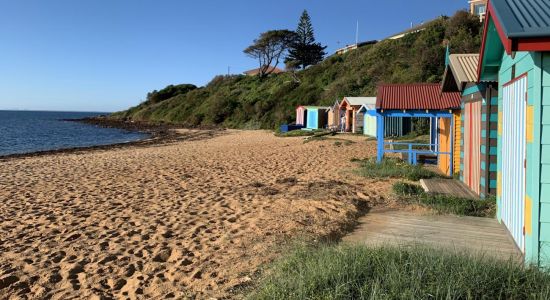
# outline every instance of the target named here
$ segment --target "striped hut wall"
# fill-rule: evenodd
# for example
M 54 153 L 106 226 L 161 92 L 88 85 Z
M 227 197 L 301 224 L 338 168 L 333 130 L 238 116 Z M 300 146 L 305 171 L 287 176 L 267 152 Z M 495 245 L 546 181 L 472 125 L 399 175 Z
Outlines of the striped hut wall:
M 486 163 L 486 169 L 484 173 L 485 185 L 482 192 L 484 197 L 491 195 L 496 195 L 497 181 L 497 154 L 498 132 L 498 90 L 491 86 L 487 88 L 484 109 L 485 117 L 485 122 L 484 127 L 488 133 L 486 137 L 483 141 L 482 150 Z
M 483 96 L 484 85 L 478 85 L 470 83 L 464 91 L 463 96 L 463 112 L 464 117 L 463 136 L 463 156 L 461 169 L 463 174 L 462 181 L 473 191 L 481 197 L 484 197 L 483 187 L 486 186 L 484 172 L 487 162 L 484 153 L 484 147 L 485 125 L 485 100 Z

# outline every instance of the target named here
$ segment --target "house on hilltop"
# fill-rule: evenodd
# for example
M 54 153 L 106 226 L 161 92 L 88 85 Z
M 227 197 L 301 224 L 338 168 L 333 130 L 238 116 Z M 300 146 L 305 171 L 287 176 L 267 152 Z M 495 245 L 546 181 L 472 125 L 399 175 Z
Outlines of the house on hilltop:
M 371 41 L 362 42 L 350 45 L 347 45 L 347 46 L 336 50 L 334 54 L 341 55 L 351 51 L 368 45 L 372 45 L 377 43 L 379 41 L 375 40 L 371 40 Z
M 260 72 L 260 68 L 256 68 L 256 69 L 249 70 L 242 73 L 248 76 L 255 76 L 259 74 Z M 269 67 L 267 72 L 271 72 L 269 73 L 274 74 L 284 73 L 285 71 L 276 67 L 270 66 Z
M 485 17 L 487 9 L 487 4 L 488 0 L 470 0 L 469 2 L 470 8 L 470 12 L 471 14 L 479 17 L 481 22 L 485 19 Z

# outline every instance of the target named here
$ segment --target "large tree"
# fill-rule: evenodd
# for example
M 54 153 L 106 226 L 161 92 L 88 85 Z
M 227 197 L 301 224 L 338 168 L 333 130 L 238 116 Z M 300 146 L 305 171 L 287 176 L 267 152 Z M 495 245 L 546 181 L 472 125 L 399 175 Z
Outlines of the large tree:
M 316 64 L 323 60 L 323 59 L 326 54 L 324 51 L 327 47 L 315 42 L 314 32 L 310 17 L 307 11 L 305 9 L 301 16 L 296 32 L 295 38 L 291 45 L 290 44 L 289 54 L 286 59 L 287 63 L 290 62 L 304 69 L 308 66 Z
M 255 42 L 245 49 L 244 53 L 250 57 L 258 60 L 259 66 L 259 74 L 260 78 L 264 78 L 273 72 L 275 68 L 279 64 L 281 59 L 288 50 L 290 45 L 295 39 L 295 33 L 288 30 L 271 30 L 261 34 L 259 38 L 253 41 Z

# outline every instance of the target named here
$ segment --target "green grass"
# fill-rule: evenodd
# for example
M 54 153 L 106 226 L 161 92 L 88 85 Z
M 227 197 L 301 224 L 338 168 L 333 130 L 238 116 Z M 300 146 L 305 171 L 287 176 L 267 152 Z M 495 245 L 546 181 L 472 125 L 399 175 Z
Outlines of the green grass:
M 261 281 L 257 289 L 248 296 L 249 299 L 550 299 L 550 275 L 535 268 L 526 268 L 513 261 L 501 261 L 480 255 L 476 256 L 447 252 L 419 246 L 405 247 L 385 247 L 373 249 L 362 246 L 323 246 L 315 248 L 303 246 L 292 252 L 285 258 L 274 264 Z
M 402 196 L 413 196 L 420 195 L 424 193 L 422 187 L 416 184 L 412 184 L 400 181 L 400 182 L 395 183 L 392 188 L 395 194 Z
M 277 132 L 274 134 L 278 137 L 299 137 L 308 136 L 312 136 L 316 133 L 314 131 L 300 130 L 295 130 L 284 133 Z
M 421 179 L 427 179 L 441 176 L 436 173 L 426 169 L 420 165 L 414 166 L 409 164 L 399 159 L 391 158 L 385 158 L 379 165 L 376 160 L 377 159 L 372 158 L 361 161 L 359 169 L 356 171 L 359 175 L 370 178 L 401 178 L 413 181 L 417 181 Z
M 402 182 L 398 182 L 393 185 L 393 190 L 401 202 L 408 204 L 415 204 L 430 208 L 439 213 L 444 214 L 450 214 L 466 216 L 485 217 L 494 217 L 496 213 L 496 202 L 494 198 L 480 199 L 468 199 L 446 195 L 435 195 L 425 193 L 419 185 Z

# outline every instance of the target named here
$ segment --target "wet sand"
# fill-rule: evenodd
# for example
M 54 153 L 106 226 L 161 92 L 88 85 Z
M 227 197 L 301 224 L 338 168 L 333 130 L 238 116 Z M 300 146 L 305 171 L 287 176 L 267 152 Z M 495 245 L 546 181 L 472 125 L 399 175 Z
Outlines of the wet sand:
M 22 297 L 32 299 L 83 299 L 118 298 L 141 299 L 239 297 L 239 289 L 254 282 L 260 268 L 280 255 L 285 246 L 295 240 L 339 236 L 351 227 L 367 205 L 383 202 L 391 182 L 367 180 L 349 172 L 354 166 L 350 158 L 362 158 L 375 155 L 375 143 L 360 136 L 344 136 L 355 143 L 349 144 L 328 140 L 303 143 L 303 138 L 278 138 L 265 131 L 227 131 L 204 138 L 192 139 L 165 144 L 8 159 L 0 161 L 0 293 L 0 299 Z

